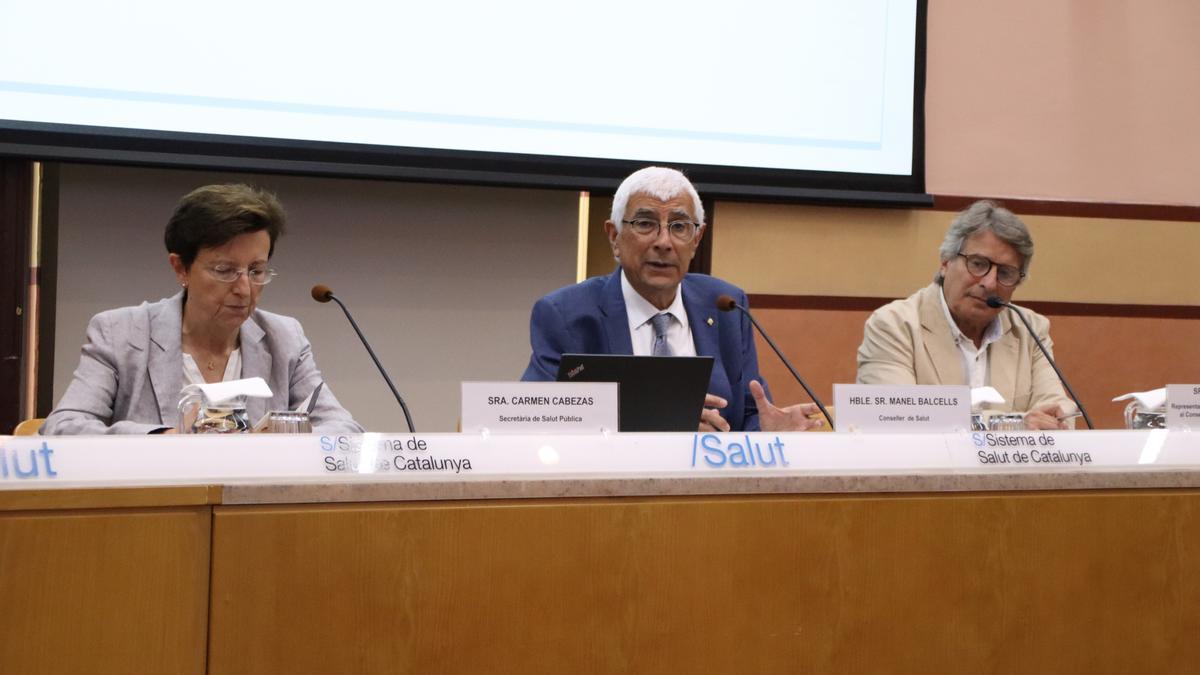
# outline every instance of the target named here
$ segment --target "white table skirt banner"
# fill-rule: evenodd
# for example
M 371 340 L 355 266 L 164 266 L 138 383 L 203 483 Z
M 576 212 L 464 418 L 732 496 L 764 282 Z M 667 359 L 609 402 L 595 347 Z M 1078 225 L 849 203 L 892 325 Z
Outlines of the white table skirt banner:
M 975 432 L 950 434 L 702 433 L 664 433 L 529 435 L 367 433 L 360 435 L 271 435 L 0 437 L 0 490 L 55 487 L 256 483 L 287 481 L 433 481 L 511 478 L 550 479 L 569 477 L 760 475 L 1032 472 L 1141 470 L 1200 467 L 1200 433 L 1160 430 L 1142 431 Z

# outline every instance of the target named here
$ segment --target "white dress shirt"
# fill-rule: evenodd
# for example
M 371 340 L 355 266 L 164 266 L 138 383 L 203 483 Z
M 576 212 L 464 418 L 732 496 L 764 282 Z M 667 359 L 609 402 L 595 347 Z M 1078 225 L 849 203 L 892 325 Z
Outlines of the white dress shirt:
M 973 388 L 990 385 L 990 380 L 988 372 L 988 349 L 991 343 L 995 342 L 1001 338 L 1001 323 L 998 317 L 994 318 L 984 332 L 981 345 L 977 348 L 973 340 L 965 335 L 958 327 L 950 312 L 943 291 L 938 296 L 947 321 L 950 326 L 952 336 L 959 350 L 967 385 Z
M 622 291 L 629 323 L 629 327 L 634 355 L 641 356 L 652 355 L 655 336 L 653 326 L 649 321 L 661 312 L 634 289 L 622 270 L 621 279 Z M 680 291 L 677 286 L 673 303 L 662 312 L 668 313 L 672 319 L 666 331 L 666 340 L 674 356 L 696 356 L 695 345 Z

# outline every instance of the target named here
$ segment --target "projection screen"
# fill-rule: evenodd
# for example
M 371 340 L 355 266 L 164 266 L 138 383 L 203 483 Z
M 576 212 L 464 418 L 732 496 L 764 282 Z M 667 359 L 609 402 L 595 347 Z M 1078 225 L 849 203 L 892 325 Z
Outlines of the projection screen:
M 424 3 L 343 0 L 337 3 L 269 0 L 212 0 L 199 4 L 159 0 L 0 2 L 0 154 L 36 158 L 604 189 L 634 167 L 656 162 L 683 167 L 710 193 L 781 199 L 826 194 L 905 202 L 923 193 L 922 124 L 925 2 L 914 0 L 744 0 L 740 3 L 669 0 L 614 0 L 600 4 L 521 0 L 499 3 L 470 0 Z

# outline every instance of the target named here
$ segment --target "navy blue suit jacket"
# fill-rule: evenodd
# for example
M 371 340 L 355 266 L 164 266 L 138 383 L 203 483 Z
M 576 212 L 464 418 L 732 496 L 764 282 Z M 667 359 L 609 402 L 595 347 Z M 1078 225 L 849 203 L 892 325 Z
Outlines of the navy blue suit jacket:
M 532 310 L 530 335 L 532 354 L 522 381 L 552 381 L 556 379 L 561 355 L 565 353 L 601 354 L 633 354 L 626 308 L 621 287 L 621 271 L 619 267 L 612 275 L 594 278 L 555 291 L 537 301 Z M 758 410 L 747 386 L 753 378 L 765 383 L 759 375 L 751 324 L 741 312 L 721 312 L 716 307 L 717 296 L 729 295 L 745 308 L 747 300 L 742 290 L 722 280 L 699 274 L 687 274 L 681 284 L 682 297 L 698 355 L 715 357 L 708 392 L 727 399 L 728 406 L 720 411 L 735 432 L 759 430 Z

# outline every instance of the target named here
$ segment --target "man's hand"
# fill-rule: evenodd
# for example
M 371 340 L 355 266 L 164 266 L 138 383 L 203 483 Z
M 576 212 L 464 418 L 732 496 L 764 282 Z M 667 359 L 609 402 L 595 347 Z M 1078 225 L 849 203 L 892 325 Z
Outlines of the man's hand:
M 706 396 L 699 425 L 699 432 L 726 432 L 730 430 L 730 424 L 718 413 L 719 409 L 725 408 L 727 404 L 726 400 L 709 392 Z
M 749 384 L 750 391 L 755 400 L 759 413 L 760 428 L 764 431 L 803 431 L 824 426 L 824 417 L 809 418 L 820 409 L 814 404 L 797 404 L 782 408 L 776 406 L 767 399 L 762 385 L 757 381 L 752 380 Z
M 1027 430 L 1062 430 L 1069 429 L 1070 425 L 1065 421 L 1058 420 L 1066 414 L 1058 404 L 1048 404 L 1038 408 L 1032 409 L 1025 414 L 1024 425 Z

